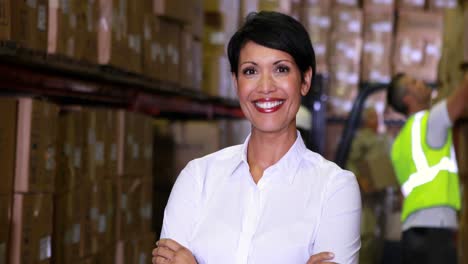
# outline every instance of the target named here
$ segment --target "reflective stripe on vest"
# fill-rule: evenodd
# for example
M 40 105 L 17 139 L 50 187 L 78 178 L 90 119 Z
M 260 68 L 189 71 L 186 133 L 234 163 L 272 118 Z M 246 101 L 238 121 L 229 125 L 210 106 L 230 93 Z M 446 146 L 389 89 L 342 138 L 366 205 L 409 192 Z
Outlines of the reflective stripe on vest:
M 418 112 L 415 116 L 412 127 L 411 136 L 412 157 L 416 168 L 416 172 L 410 175 L 406 182 L 402 185 L 401 190 L 404 196 L 407 197 L 413 190 L 415 188 L 426 183 L 430 182 L 437 176 L 439 172 L 445 170 L 454 173 L 458 172 L 453 145 L 451 146 L 450 155 L 452 157 L 443 157 L 438 164 L 436 164 L 430 168 L 421 144 L 421 120 L 425 113 L 426 112 Z

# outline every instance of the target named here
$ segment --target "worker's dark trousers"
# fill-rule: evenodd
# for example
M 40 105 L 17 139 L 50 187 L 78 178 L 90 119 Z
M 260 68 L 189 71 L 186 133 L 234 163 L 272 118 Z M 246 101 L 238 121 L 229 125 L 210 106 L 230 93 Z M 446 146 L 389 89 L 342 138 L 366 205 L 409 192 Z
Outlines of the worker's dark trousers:
M 453 264 L 457 263 L 456 242 L 456 232 L 453 230 L 442 228 L 411 228 L 408 230 L 403 232 L 402 242 L 403 258 L 403 264 L 413 264 L 417 263 L 426 264 Z

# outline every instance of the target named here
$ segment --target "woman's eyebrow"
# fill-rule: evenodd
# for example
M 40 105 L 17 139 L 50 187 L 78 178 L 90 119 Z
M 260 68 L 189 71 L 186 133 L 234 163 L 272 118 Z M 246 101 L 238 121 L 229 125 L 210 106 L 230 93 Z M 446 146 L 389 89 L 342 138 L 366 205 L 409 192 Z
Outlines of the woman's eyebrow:
M 243 62 L 239 65 L 247 64 L 251 64 L 256 65 L 258 64 L 252 61 L 244 61 L 246 62 Z
M 276 65 L 282 62 L 287 62 L 292 63 L 290 60 L 286 59 L 281 59 L 283 60 L 279 60 L 273 63 L 275 64 L 272 65 Z

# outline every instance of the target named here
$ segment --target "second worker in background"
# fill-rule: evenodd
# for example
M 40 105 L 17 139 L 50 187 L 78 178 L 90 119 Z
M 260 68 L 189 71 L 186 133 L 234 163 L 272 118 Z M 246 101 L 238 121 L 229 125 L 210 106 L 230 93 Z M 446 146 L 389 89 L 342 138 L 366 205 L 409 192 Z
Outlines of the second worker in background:
M 468 102 L 468 83 L 466 79 L 447 99 L 441 101 L 431 108 L 431 90 L 421 81 L 417 80 L 406 74 L 397 74 L 392 80 L 388 93 L 388 102 L 394 109 L 409 117 L 392 146 L 392 160 L 404 199 L 402 211 L 403 233 L 402 237 L 403 263 L 457 263 L 456 241 L 455 237 L 457 228 L 457 212 L 460 208 L 461 201 L 459 180 L 454 149 L 452 139 L 452 125 L 461 115 Z

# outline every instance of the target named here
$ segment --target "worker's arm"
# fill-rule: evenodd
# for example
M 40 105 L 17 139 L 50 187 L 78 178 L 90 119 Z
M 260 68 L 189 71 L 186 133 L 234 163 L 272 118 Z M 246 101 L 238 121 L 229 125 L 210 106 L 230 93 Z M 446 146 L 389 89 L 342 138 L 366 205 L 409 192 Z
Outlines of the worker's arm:
M 447 110 L 451 121 L 454 122 L 459 118 L 464 111 L 468 104 L 468 76 L 466 73 L 464 79 L 457 89 L 447 98 Z
M 468 78 L 465 78 L 464 82 L 446 99 L 439 102 L 431 108 L 428 120 L 427 129 L 427 144 L 433 148 L 441 148 L 446 143 L 448 130 L 453 124 L 462 114 L 465 108 L 468 104 Z

